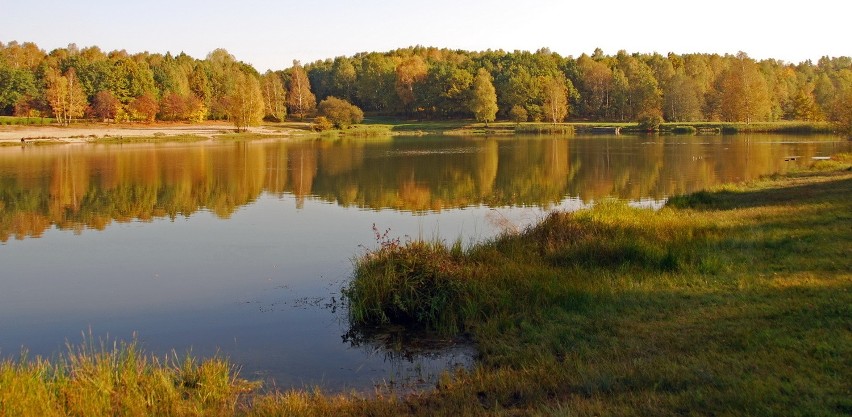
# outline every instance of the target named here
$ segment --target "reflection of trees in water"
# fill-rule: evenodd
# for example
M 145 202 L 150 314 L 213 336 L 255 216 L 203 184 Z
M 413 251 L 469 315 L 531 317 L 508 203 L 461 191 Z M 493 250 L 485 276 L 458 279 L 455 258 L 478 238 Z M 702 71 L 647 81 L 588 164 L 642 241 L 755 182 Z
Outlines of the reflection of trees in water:
M 825 149 L 834 152 L 849 148 L 808 137 L 808 142 L 783 146 L 766 144 L 780 138 L 766 135 L 700 137 L 627 137 L 511 139 L 475 138 L 411 138 L 373 142 L 355 140 L 257 143 L 241 142 L 202 146 L 186 145 L 141 145 L 8 149 L 0 153 L 0 240 L 40 236 L 51 224 L 65 230 L 102 229 L 109 223 L 186 216 L 205 208 L 226 219 L 238 208 L 257 199 L 264 191 L 276 195 L 293 194 L 300 208 L 307 198 L 317 198 L 343 205 L 377 209 L 388 208 L 416 212 L 483 204 L 494 206 L 547 206 L 577 195 L 586 202 L 610 195 L 628 199 L 658 198 L 708 187 L 721 181 L 746 180 L 793 166 L 783 159 L 793 153 L 805 160 Z

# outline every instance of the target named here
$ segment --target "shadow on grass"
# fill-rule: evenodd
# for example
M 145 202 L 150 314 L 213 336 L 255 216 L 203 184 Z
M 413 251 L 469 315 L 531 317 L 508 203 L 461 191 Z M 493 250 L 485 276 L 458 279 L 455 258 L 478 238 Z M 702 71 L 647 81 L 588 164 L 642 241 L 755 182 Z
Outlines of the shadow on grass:
M 791 186 L 753 190 L 735 190 L 703 191 L 682 196 L 677 196 L 670 199 L 667 205 L 676 208 L 688 208 L 702 210 L 727 210 L 776 205 L 808 204 L 814 202 L 847 200 L 852 193 L 852 177 L 847 176 L 836 179 Z

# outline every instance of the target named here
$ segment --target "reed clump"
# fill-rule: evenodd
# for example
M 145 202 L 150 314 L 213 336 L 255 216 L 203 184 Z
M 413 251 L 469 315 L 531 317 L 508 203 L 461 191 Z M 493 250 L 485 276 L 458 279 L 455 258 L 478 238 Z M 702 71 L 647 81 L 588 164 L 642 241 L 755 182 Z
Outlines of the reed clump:
M 573 125 L 569 124 L 558 124 L 536 123 L 523 123 L 515 126 L 514 130 L 516 134 L 532 134 L 575 135 L 575 129 Z
M 141 351 L 137 342 L 95 343 L 90 339 L 79 345 L 69 346 L 67 352 L 54 360 L 39 358 L 29 359 L 25 353 L 18 359 L 7 359 L 0 363 L 0 414 L 8 416 L 34 417 L 65 416 L 174 416 L 233 415 L 241 398 L 257 385 L 239 378 L 236 368 L 223 358 L 211 358 L 200 362 L 189 355 L 181 357 L 175 354 L 164 358 L 157 358 Z
M 450 248 L 438 241 L 410 240 L 403 242 L 398 238 L 388 238 L 389 230 L 381 234 L 374 229 L 380 247 L 369 251 L 354 262 L 354 277 L 343 293 L 350 302 L 349 313 L 352 322 L 364 325 L 388 324 L 392 323 L 448 332 L 459 331 L 470 317 L 470 307 L 477 302 L 470 284 L 475 278 L 477 267 L 467 259 L 459 241 Z

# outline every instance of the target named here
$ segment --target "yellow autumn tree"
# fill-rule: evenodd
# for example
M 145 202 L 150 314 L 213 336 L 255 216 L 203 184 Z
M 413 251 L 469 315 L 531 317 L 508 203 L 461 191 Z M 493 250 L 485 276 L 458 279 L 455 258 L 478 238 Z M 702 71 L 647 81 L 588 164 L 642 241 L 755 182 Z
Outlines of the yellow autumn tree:
M 483 68 L 480 68 L 477 73 L 473 81 L 473 85 L 472 94 L 470 102 L 470 109 L 477 121 L 484 122 L 486 126 L 491 121 L 495 120 L 498 109 L 496 92 L 489 72 Z
M 229 117 L 236 127 L 237 131 L 245 131 L 250 126 L 256 126 L 260 124 L 264 115 L 264 102 L 263 97 L 258 79 L 254 76 L 240 71 L 235 71 L 234 78 L 234 89 L 232 93 L 227 96 L 227 109 Z
M 771 116 L 771 105 L 769 91 L 767 83 L 756 62 L 743 52 L 738 52 L 736 60 L 723 76 L 721 95 L 721 117 L 727 121 L 743 121 L 747 123 L 766 120 Z
M 73 68 L 71 68 L 63 75 L 56 69 L 49 70 L 46 77 L 47 87 L 45 92 L 47 100 L 53 112 L 54 116 L 60 124 L 69 125 L 72 119 L 83 116 L 86 106 L 88 105 L 86 96 Z
M 316 104 L 316 97 L 311 91 L 310 83 L 306 72 L 299 62 L 294 60 L 292 69 L 290 71 L 290 75 L 289 90 L 287 96 L 287 100 L 289 107 L 290 113 L 295 114 L 301 119 L 306 115 L 314 111 Z

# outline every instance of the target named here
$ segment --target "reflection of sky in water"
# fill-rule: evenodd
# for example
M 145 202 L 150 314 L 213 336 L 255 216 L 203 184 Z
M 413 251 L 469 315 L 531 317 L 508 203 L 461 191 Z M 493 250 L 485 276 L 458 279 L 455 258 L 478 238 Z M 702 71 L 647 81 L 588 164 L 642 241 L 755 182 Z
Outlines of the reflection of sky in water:
M 391 237 L 458 240 L 466 244 L 490 238 L 502 230 L 518 230 L 543 218 L 549 210 L 577 210 L 593 201 L 623 191 L 647 196 L 629 204 L 657 209 L 666 201 L 646 181 L 674 190 L 763 174 L 792 152 L 816 155 L 849 148 L 849 143 L 758 150 L 742 140 L 716 136 L 710 140 L 675 138 L 578 138 L 565 141 L 497 142 L 442 139 L 431 148 L 420 139 L 399 141 L 400 149 L 382 151 L 390 145 L 381 143 L 358 164 L 346 165 L 358 150 L 342 148 L 321 149 L 329 160 L 313 157 L 318 170 L 329 169 L 332 159 L 343 164 L 334 175 L 313 177 L 314 192 L 329 200 L 339 182 L 347 187 L 350 170 L 361 178 L 378 180 L 377 185 L 359 183 L 364 193 L 384 187 L 393 195 L 398 175 L 441 199 L 440 188 L 459 180 L 474 181 L 476 193 L 490 186 L 504 197 L 491 209 L 477 198 L 458 197 L 474 206 L 433 211 L 422 208 L 401 212 L 391 209 L 363 209 L 352 203 L 346 207 L 314 197 L 294 197 L 290 189 L 280 197 L 265 193 L 224 219 L 205 209 L 173 220 L 160 217 L 148 222 L 112 222 L 103 230 L 63 231 L 50 227 L 39 238 L 11 239 L 0 246 L 0 356 L 14 355 L 25 345 L 32 354 L 51 355 L 62 350 L 66 340 L 74 344 L 89 327 L 96 336 L 130 339 L 135 331 L 144 347 L 157 354 L 189 351 L 205 356 L 220 353 L 230 357 L 248 378 L 274 379 L 280 387 L 320 384 L 328 389 L 371 386 L 376 381 L 415 382 L 453 363 L 470 363 L 474 352 L 462 347 L 440 356 L 426 355 L 411 360 L 388 360 L 389 353 L 376 344 L 350 345 L 342 337 L 347 331 L 345 312 L 339 308 L 339 290 L 349 278 L 353 258 L 376 245 L 373 226 Z M 541 209 L 515 190 L 535 193 L 552 185 L 551 180 L 561 181 L 553 190 L 568 196 Z M 212 153 L 161 162 L 165 173 L 182 161 L 205 173 L 206 164 L 191 165 L 208 157 L 228 166 L 234 159 Z M 0 152 L 0 179 L 17 169 L 17 151 Z M 396 165 L 405 175 L 382 172 L 386 156 L 430 157 L 421 161 L 399 160 Z M 314 151 L 310 144 L 296 144 L 298 152 L 291 155 L 288 181 L 296 179 L 293 163 Z M 481 145 L 483 158 L 454 159 L 448 167 L 435 166 L 444 154 L 454 157 L 478 152 L 471 143 Z M 457 175 L 473 163 L 485 168 L 470 175 Z M 21 175 L 23 182 L 39 183 L 39 175 Z M 53 172 L 48 158 L 27 166 L 48 165 L 47 173 Z M 60 166 L 72 174 L 78 166 L 68 163 Z M 537 183 L 532 180 L 547 173 L 554 174 Z M 240 173 L 241 164 L 222 178 Z M 103 164 L 104 169 L 117 169 L 121 164 Z M 109 161 L 107 152 L 100 148 L 100 158 Z M 280 154 L 271 151 L 258 160 Z M 771 146 L 788 146 L 775 139 Z M 559 158 L 544 158 L 565 151 Z
M 3 290 L 0 294 L 0 346 L 3 356 L 17 353 L 23 344 L 34 354 L 52 355 L 67 342 L 81 341 L 81 332 L 91 329 L 95 335 L 129 339 L 135 331 L 145 347 L 159 354 L 190 349 L 198 355 L 225 354 L 242 366 L 246 377 L 276 379 L 278 386 L 320 384 L 333 388 L 370 385 L 373 380 L 397 381 L 433 373 L 450 363 L 470 363 L 473 353 L 463 348 L 440 357 L 417 357 L 413 362 L 387 361 L 385 352 L 370 346 L 351 347 L 340 338 L 346 332 L 345 311 L 331 309 L 329 305 L 339 301 L 339 290 L 349 277 L 352 257 L 376 245 L 371 225 L 390 230 L 390 236 L 454 239 L 461 237 L 466 243 L 491 237 L 497 230 L 488 218 L 496 213 L 521 226 L 542 217 L 542 210 L 530 208 L 496 209 L 477 207 L 414 215 L 388 210 L 360 210 L 309 199 L 297 210 L 294 197 L 263 196 L 253 204 L 240 208 L 226 221 L 206 211 L 170 220 L 158 219 L 151 222 L 115 223 L 103 231 L 85 230 L 79 235 L 50 228 L 42 238 L 11 241 L 0 247 L 0 261 L 4 267 Z

